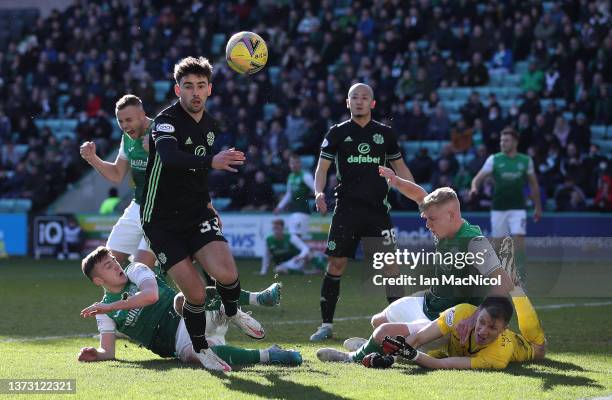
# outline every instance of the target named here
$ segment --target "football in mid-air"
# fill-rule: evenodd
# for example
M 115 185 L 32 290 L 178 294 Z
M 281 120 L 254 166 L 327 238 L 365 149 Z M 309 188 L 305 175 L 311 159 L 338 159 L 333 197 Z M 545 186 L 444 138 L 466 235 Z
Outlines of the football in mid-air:
M 258 34 L 252 32 L 244 31 L 235 34 L 230 38 L 226 46 L 226 59 L 229 66 L 235 71 L 241 74 L 246 74 L 251 75 L 261 70 L 266 64 L 268 57 L 268 51 L 266 43 Z

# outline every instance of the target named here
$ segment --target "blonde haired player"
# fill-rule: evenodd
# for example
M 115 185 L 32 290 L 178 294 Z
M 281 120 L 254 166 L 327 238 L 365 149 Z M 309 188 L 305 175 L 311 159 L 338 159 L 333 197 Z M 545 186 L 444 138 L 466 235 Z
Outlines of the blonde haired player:
M 371 322 L 374 328 L 386 323 L 394 322 L 405 323 L 409 328 L 410 333 L 418 332 L 431 321 L 437 319 L 441 312 L 458 304 L 469 303 L 478 306 L 482 301 L 482 290 L 471 286 L 460 287 L 443 284 L 445 276 L 451 275 L 461 278 L 477 275 L 498 280 L 498 285 L 486 287 L 489 296 L 506 296 L 514 285 L 490 244 L 478 226 L 472 225 L 462 218 L 459 201 L 453 189 L 447 187 L 439 188 L 429 194 L 419 185 L 399 177 L 389 168 L 379 167 L 380 175 L 386 178 L 390 186 L 396 188 L 407 197 L 418 203 L 421 215 L 426 221 L 426 226 L 434 236 L 436 251 L 442 254 L 450 253 L 454 254 L 463 253 L 482 254 L 482 262 L 474 261 L 461 268 L 457 268 L 453 265 L 433 265 L 434 275 L 438 280 L 439 284 L 434 284 L 422 294 L 404 297 L 389 305 L 381 312 L 373 316 Z M 366 355 L 375 351 L 378 345 L 372 341 L 356 340 L 349 339 L 349 347 L 354 350 L 358 343 L 362 347 L 352 355 L 329 348 L 320 350 L 317 354 L 320 359 L 326 361 L 359 361 Z

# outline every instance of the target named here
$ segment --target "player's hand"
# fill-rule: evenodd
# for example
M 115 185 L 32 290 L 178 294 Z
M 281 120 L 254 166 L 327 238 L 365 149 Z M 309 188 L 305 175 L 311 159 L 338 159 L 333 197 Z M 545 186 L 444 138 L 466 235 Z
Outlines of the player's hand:
M 142 145 L 145 151 L 149 152 L 149 134 L 148 134 L 144 136 L 143 135 L 142 141 Z
M 471 199 L 475 198 L 478 194 L 478 189 L 474 188 L 471 188 L 469 192 L 469 199 Z
M 82 310 L 80 314 L 83 318 L 93 317 L 96 315 L 101 314 L 105 314 L 109 312 L 113 311 L 111 304 L 101 303 L 98 302 Z
M 246 158 L 243 152 L 230 148 L 230 149 L 221 151 L 213 157 L 212 164 L 212 168 L 222 170 L 233 172 L 238 172 L 238 170 L 231 167 L 237 165 L 243 165 Z
M 98 357 L 98 353 L 96 348 L 91 347 L 85 347 L 80 350 L 78 357 L 78 361 L 84 362 L 88 362 L 97 361 Z
M 383 166 L 379 166 L 379 175 L 387 180 L 388 184 L 392 187 L 396 187 L 398 181 L 397 177 L 395 173 L 392 169 Z
M 534 222 L 536 222 L 536 223 L 540 221 L 542 214 L 542 210 L 540 209 L 542 208 L 536 207 L 534 211 L 533 218 Z
M 321 215 L 325 215 L 327 212 L 327 206 L 326 202 L 325 195 L 322 191 L 316 195 L 315 200 L 317 212 L 318 211 Z
M 94 142 L 88 141 L 90 142 L 84 142 L 80 147 L 80 154 L 83 159 L 89 162 L 95 155 L 96 153 L 96 146 Z
M 459 322 L 457 326 L 457 332 L 459 336 L 460 342 L 462 346 L 468 342 L 470 334 L 474 327 L 476 322 L 476 315 L 479 313 L 474 313 L 473 315 Z

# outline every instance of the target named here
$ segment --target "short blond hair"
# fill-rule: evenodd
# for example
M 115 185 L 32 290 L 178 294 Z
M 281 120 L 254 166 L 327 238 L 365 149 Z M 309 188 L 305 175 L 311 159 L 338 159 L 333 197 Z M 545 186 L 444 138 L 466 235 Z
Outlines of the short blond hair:
M 448 187 L 442 187 L 435 190 L 426 196 L 424 198 L 422 202 L 419 206 L 419 211 L 423 212 L 435 205 L 443 205 L 448 203 L 452 201 L 459 202 L 458 197 L 456 193 L 452 188 Z

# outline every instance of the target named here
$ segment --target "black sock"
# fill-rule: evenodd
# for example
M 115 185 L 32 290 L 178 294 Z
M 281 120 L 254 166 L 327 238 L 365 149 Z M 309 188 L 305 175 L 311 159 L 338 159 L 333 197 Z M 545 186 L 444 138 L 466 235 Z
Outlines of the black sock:
M 196 353 L 200 352 L 201 349 L 206 349 L 209 347 L 205 336 L 206 323 L 205 308 L 204 304 L 200 305 L 192 304 L 185 300 L 183 307 L 183 316 L 187 330 L 191 339 L 193 348 Z
M 340 281 L 341 275 L 333 275 L 328 272 L 325 275 L 322 283 L 321 292 L 321 299 L 320 303 L 321 313 L 323 323 L 332 323 L 340 290 Z
M 234 316 L 237 312 L 237 307 L 241 289 L 239 279 L 237 279 L 232 284 L 224 285 L 218 282 L 216 284 L 217 291 L 222 300 L 223 306 L 224 304 L 225 314 L 229 317 Z

